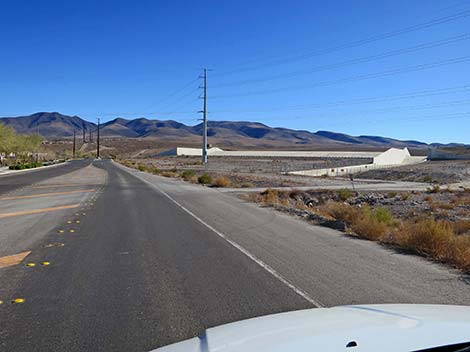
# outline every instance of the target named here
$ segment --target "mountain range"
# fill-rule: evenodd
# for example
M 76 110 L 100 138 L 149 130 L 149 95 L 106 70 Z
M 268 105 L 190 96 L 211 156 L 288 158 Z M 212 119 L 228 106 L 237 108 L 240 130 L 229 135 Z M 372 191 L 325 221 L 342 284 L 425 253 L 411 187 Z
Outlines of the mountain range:
M 248 147 L 255 146 L 265 147 L 282 146 L 327 146 L 381 147 L 399 147 L 426 148 L 430 146 L 439 146 L 442 144 L 435 143 L 429 145 L 423 142 L 411 140 L 400 140 L 378 136 L 351 136 L 346 134 L 327 131 L 310 132 L 303 130 L 296 130 L 278 127 L 274 128 L 257 122 L 237 121 L 208 121 L 208 132 L 209 142 L 219 145 L 228 146 Z M 144 118 L 132 119 L 117 118 L 100 125 L 100 133 L 103 138 L 140 138 L 170 141 L 174 144 L 180 142 L 184 143 L 199 142 L 202 134 L 202 124 L 191 126 L 172 120 L 152 120 Z M 97 124 L 85 120 L 77 116 L 64 115 L 57 112 L 39 112 L 28 116 L 8 117 L 0 118 L 0 122 L 11 127 L 19 133 L 38 133 L 49 139 L 60 139 L 72 137 L 75 129 L 77 135 L 81 135 L 84 129 L 88 137 L 89 132 L 95 133 L 97 129 Z

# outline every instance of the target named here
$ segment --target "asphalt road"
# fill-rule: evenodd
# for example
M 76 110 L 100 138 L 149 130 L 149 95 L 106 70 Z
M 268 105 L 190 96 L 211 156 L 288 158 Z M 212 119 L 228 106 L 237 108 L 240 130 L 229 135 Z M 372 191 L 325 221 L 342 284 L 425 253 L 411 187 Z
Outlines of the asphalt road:
M 91 160 L 83 160 L 70 161 L 64 164 L 60 164 L 56 166 L 43 169 L 33 169 L 19 173 L 0 175 L 0 195 L 28 185 L 55 177 L 70 172 L 77 170 L 91 163 Z
M 34 241 L 18 240 L 5 255 L 31 251 L 19 264 L 0 268 L 0 331 L 0 351 L 145 351 L 197 335 L 206 328 L 242 319 L 289 310 L 357 303 L 437 303 L 470 304 L 469 279 L 453 270 L 417 257 L 397 253 L 368 241 L 354 240 L 332 230 L 313 226 L 279 213 L 250 204 L 218 191 L 127 169 L 108 161 L 99 161 L 88 167 L 86 162 L 71 173 L 65 172 L 48 181 L 23 181 L 23 191 L 15 197 L 33 194 L 33 198 L 0 199 L 0 206 L 15 206 L 16 211 L 57 207 L 56 202 L 81 204 L 76 208 L 38 214 L 19 215 L 24 221 L 8 222 L 8 234 L 0 233 L 0 246 L 11 242 L 14 235 L 37 229 Z M 54 187 L 51 196 L 41 196 L 48 183 Z M 0 227 L 5 229 L 5 220 L 0 207 Z M 10 303 L 13 298 L 25 298 L 24 303 Z M 83 193 L 56 194 L 75 189 Z M 36 267 L 26 267 L 29 262 L 37 263 Z M 44 261 L 50 262 L 47 266 L 39 265 Z M 76 186 L 85 175 L 89 177 Z

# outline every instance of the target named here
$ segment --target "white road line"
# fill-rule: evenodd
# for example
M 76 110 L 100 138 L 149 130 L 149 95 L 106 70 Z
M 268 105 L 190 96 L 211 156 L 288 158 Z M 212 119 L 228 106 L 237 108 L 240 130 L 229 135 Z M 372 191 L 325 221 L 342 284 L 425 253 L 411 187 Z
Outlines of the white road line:
M 251 253 L 246 249 L 237 243 L 228 238 L 227 236 L 210 225 L 196 215 L 177 201 L 167 193 L 159 188 L 154 184 L 144 179 L 145 178 L 138 177 L 138 178 L 151 186 L 166 197 L 180 208 L 206 227 L 237 249 L 248 257 L 252 260 L 257 264 L 267 271 L 280 281 L 306 300 L 314 305 L 320 308 L 325 306 L 313 298 L 307 293 L 290 282 L 274 269 Z M 134 174 L 135 177 L 139 175 Z

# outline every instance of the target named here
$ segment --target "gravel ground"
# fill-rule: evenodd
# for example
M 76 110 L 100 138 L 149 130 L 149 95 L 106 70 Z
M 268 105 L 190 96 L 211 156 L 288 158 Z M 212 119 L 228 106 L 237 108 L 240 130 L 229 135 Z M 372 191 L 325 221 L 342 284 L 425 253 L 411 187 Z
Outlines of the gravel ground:
M 440 184 L 444 184 L 460 182 L 470 178 L 470 161 L 431 161 L 419 164 L 403 166 L 391 169 L 375 170 L 370 171 L 356 175 L 359 178 L 408 181 L 417 182 L 430 182 Z

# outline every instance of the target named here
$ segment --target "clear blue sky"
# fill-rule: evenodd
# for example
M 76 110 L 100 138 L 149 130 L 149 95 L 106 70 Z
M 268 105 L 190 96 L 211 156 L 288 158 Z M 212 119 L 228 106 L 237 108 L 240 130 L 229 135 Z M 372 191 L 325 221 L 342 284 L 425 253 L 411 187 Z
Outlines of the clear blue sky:
M 282 1 L 278 0 L 196 1 L 33 1 L 0 2 L 0 116 L 26 115 L 39 111 L 54 111 L 79 116 L 92 121 L 99 117 L 109 120 L 115 117 L 173 119 L 189 124 L 196 124 L 201 104 L 196 80 L 203 67 L 209 67 L 209 118 L 215 120 L 245 120 L 262 122 L 269 125 L 309 130 L 329 130 L 354 134 L 370 134 L 427 141 L 470 143 L 470 1 L 457 0 L 331 1 Z M 449 60 L 465 57 L 459 64 Z M 464 13 L 459 19 L 451 16 Z

